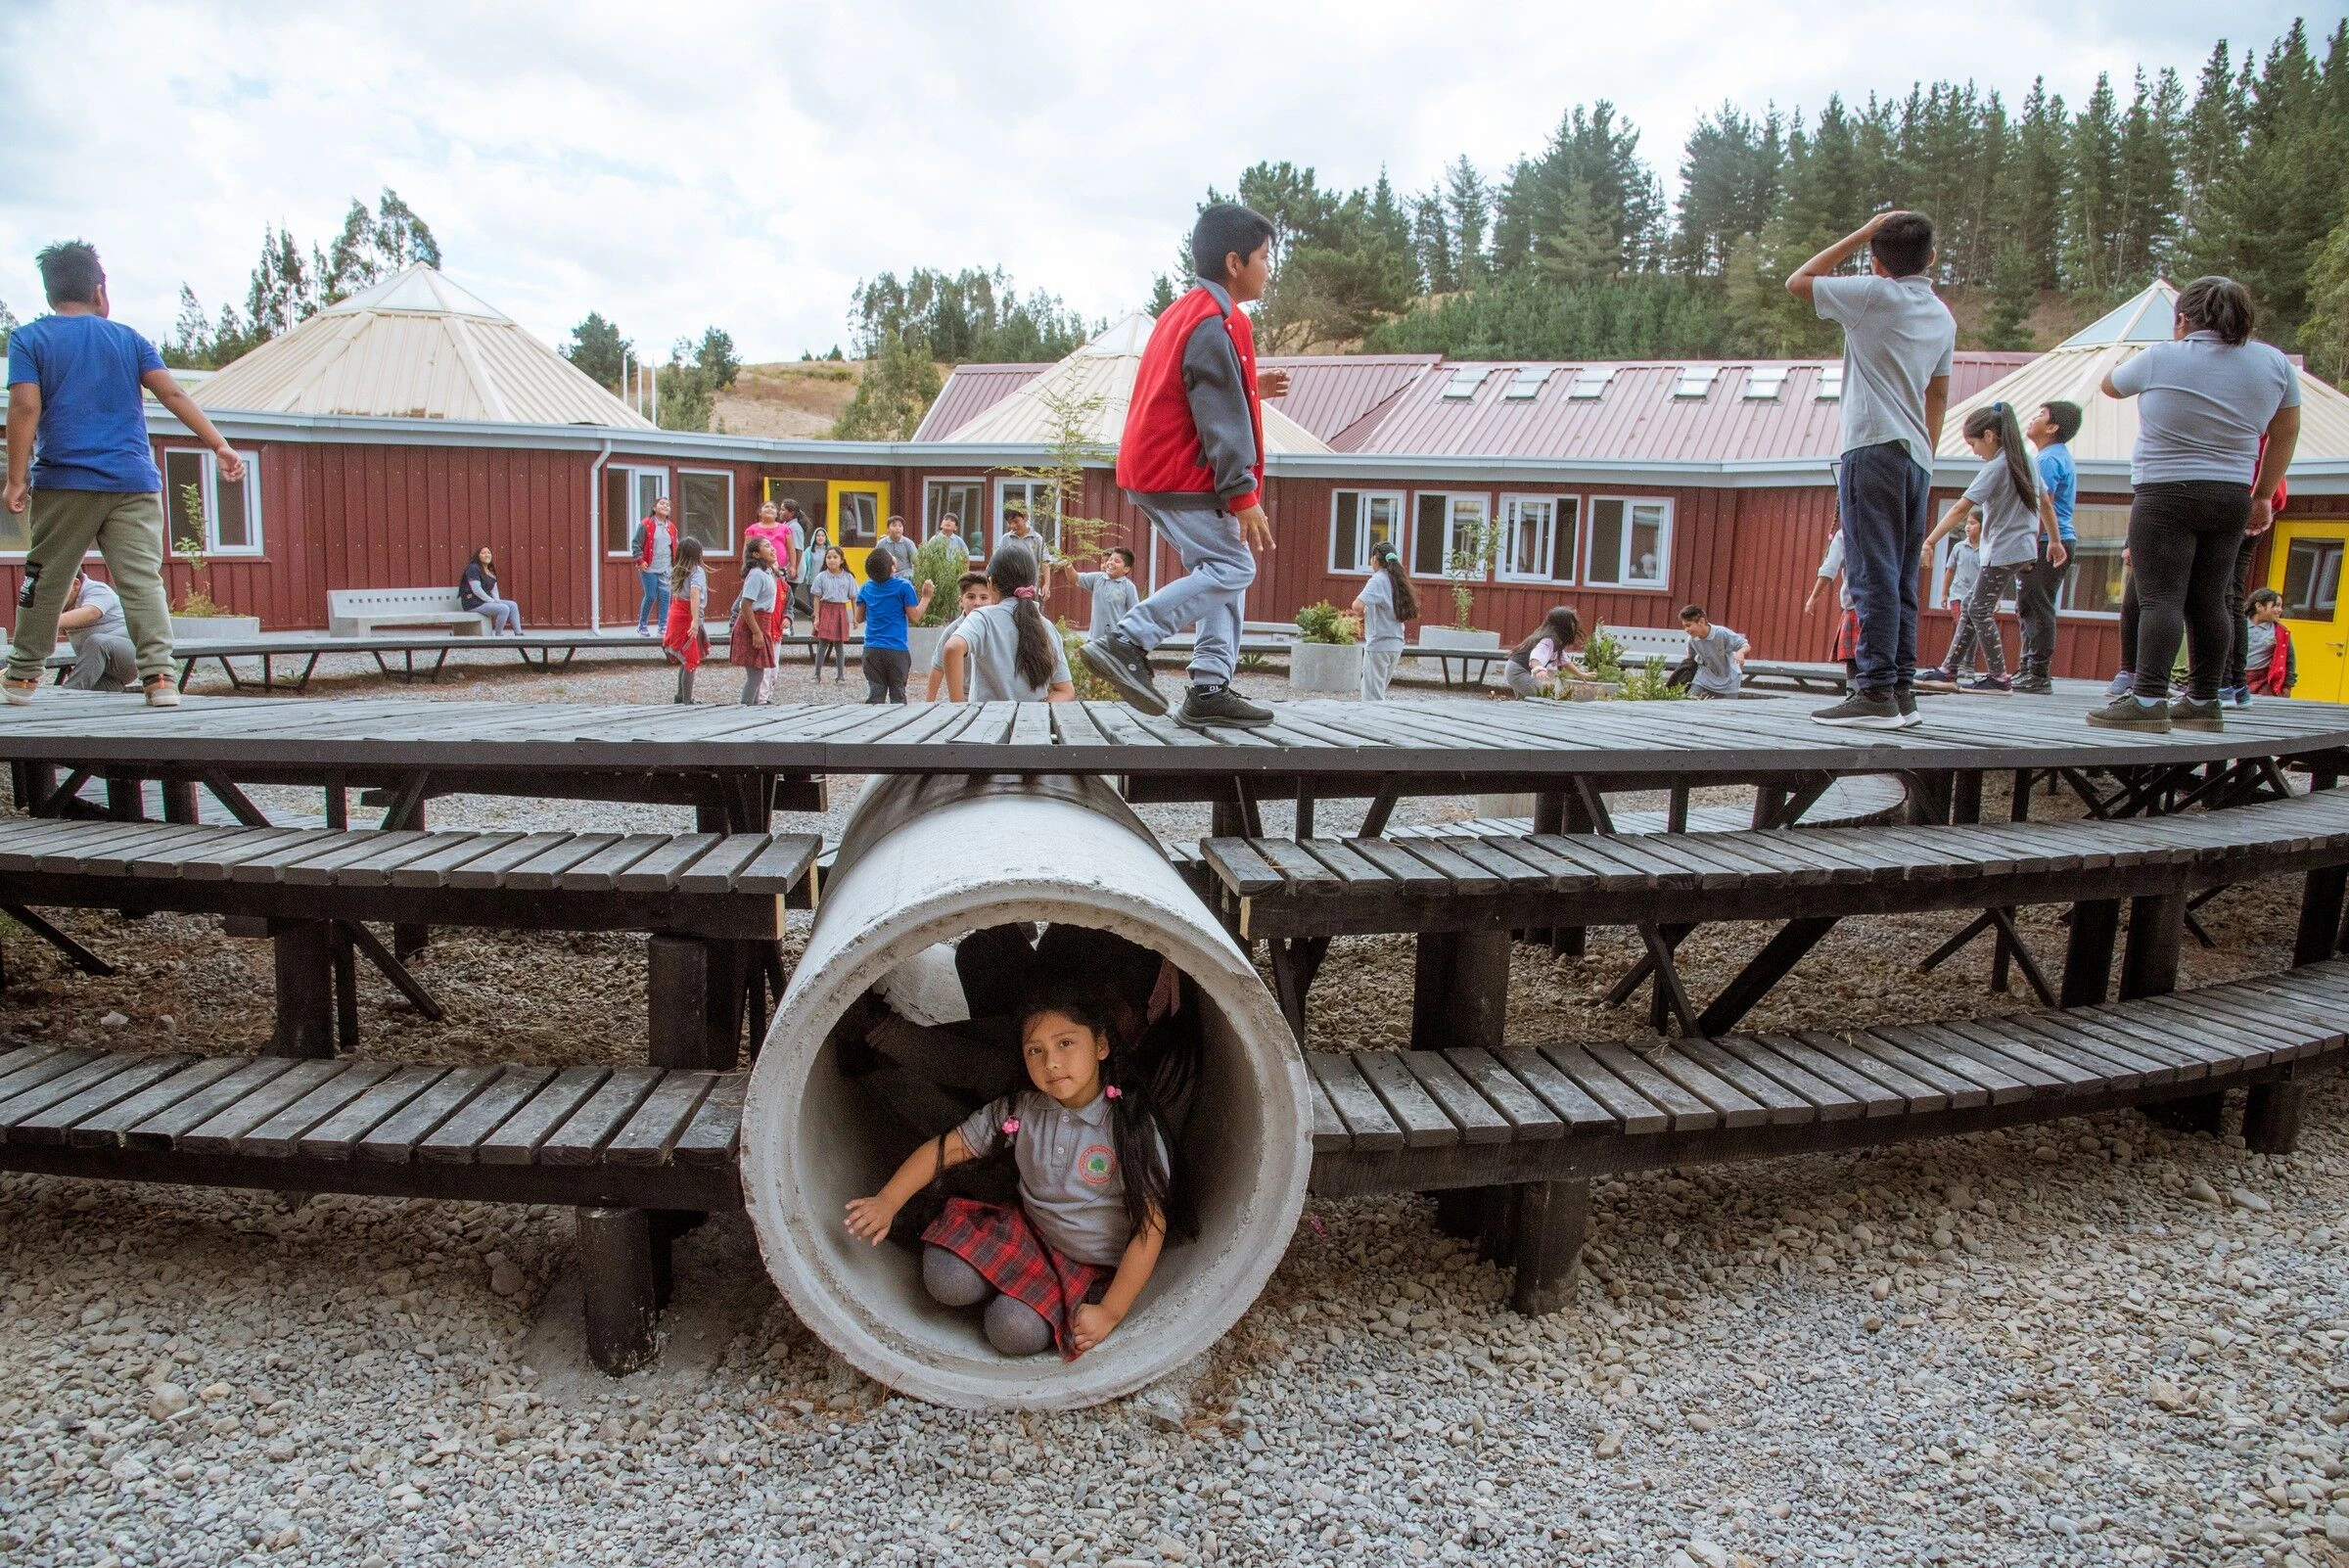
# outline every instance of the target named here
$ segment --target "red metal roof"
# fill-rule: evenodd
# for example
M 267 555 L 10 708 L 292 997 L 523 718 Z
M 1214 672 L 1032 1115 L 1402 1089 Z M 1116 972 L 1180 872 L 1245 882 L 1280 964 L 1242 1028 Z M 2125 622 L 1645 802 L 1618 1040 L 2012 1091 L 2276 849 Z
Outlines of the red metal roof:
M 1834 457 L 1839 445 L 1839 400 L 1818 396 L 1822 372 L 1841 373 L 1839 359 L 1606 362 L 1461 362 L 1429 355 L 1267 357 L 1264 366 L 1291 371 L 1291 392 L 1272 404 L 1338 450 L 1400 456 L 1490 456 L 1712 463 Z M 1047 368 L 1042 364 L 957 366 L 913 438 L 939 440 Z M 1956 404 L 2037 356 L 2027 352 L 1962 351 L 1956 355 L 1950 400 Z M 1447 388 L 1480 370 L 1484 377 L 1471 397 L 1446 397 Z M 1775 397 L 1747 397 L 1746 388 L 1778 375 Z M 1596 396 L 1572 396 L 1577 380 L 1606 378 Z M 1508 397 L 1512 384 L 1541 376 L 1541 385 L 1531 397 Z M 1713 377 L 1701 395 L 1679 395 L 1679 388 L 1710 371 Z

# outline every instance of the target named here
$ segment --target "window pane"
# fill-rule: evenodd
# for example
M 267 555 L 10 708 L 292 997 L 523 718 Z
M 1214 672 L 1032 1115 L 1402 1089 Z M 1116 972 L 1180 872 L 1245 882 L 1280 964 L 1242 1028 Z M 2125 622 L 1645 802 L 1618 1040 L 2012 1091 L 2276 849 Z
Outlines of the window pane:
M 678 525 L 680 536 L 700 539 L 707 554 L 729 555 L 733 552 L 732 475 L 723 473 L 686 472 L 679 475 Z
M 207 531 L 196 520 L 207 504 L 204 498 L 206 453 L 187 450 L 167 450 L 164 455 L 164 496 L 169 537 L 175 550 L 180 549 L 182 540 L 206 541 Z
M 1363 526 L 1363 550 L 1359 564 L 1368 567 L 1368 546 L 1383 542 L 1400 546 L 1401 496 L 1382 494 L 1365 497 L 1366 519 Z
M 1452 566 L 1452 557 L 1465 554 L 1472 557 L 1481 555 L 1482 559 L 1471 559 L 1460 562 L 1461 575 L 1481 579 L 1486 574 L 1496 542 L 1485 535 L 1486 502 L 1482 496 L 1451 498 L 1451 527 L 1446 548 L 1448 570 Z
M 2286 619 L 2330 622 L 2336 613 L 2344 545 L 2338 540 L 2304 538 L 2293 540 L 2288 549 L 2282 590 Z
M 1664 509 L 1660 504 L 1635 505 L 1632 510 L 1631 549 L 1627 565 L 1626 581 L 1657 584 L 1662 581 L 1665 545 L 1664 530 Z
M 1625 502 L 1619 500 L 1604 499 L 1592 501 L 1592 507 L 1589 579 L 1591 584 L 1612 585 L 1622 581 Z
M 1553 533 L 1550 575 L 1556 581 L 1569 582 L 1574 580 L 1579 518 L 1579 497 L 1560 497 L 1556 503 L 1556 519 Z
M 879 497 L 872 492 L 844 490 L 836 493 L 834 498 L 838 519 L 837 537 L 831 542 L 845 547 L 855 548 L 873 546 L 879 535 Z
M 667 470 L 634 470 L 636 501 L 631 513 L 631 522 L 651 515 L 655 502 L 668 494 Z
M 1358 512 L 1360 500 L 1359 492 L 1340 489 L 1333 494 L 1331 563 L 1332 571 L 1360 570 L 1363 555 L 1359 534 Z
M 966 543 L 984 523 L 979 484 L 970 483 L 949 481 L 929 481 L 926 487 L 923 538 L 934 536 L 939 532 L 943 518 L 953 515 Z
M 635 521 L 631 503 L 629 476 L 625 470 L 608 468 L 604 476 L 603 520 L 605 549 L 616 554 L 625 553 Z
M 1514 576 L 1543 576 L 1546 573 L 1552 510 L 1551 502 L 1515 498 L 1508 502 L 1509 514 L 1503 521 L 1508 533 L 1503 569 Z
M 216 516 L 212 517 L 213 547 L 225 551 L 252 550 L 258 544 L 253 513 L 257 496 L 257 458 L 245 453 L 244 479 L 231 481 L 215 472 Z
M 1424 494 L 1418 498 L 1411 571 L 1418 576 L 1441 576 L 1444 570 L 1449 496 Z

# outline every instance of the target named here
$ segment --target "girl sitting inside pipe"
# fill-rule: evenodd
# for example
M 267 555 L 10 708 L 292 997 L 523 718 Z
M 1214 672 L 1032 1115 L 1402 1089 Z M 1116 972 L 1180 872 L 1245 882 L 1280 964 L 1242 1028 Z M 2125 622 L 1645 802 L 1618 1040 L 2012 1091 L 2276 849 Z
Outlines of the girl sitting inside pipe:
M 1019 1171 L 1018 1203 L 1004 1206 L 952 1197 L 923 1234 L 923 1285 L 936 1300 L 953 1307 L 985 1305 L 983 1324 L 990 1345 L 1006 1356 L 1031 1356 L 1054 1346 L 1070 1360 L 1100 1344 L 1124 1319 L 1154 1271 L 1171 1225 L 1180 1235 L 1193 1229 L 1171 1155 L 1174 1144 L 1149 1084 L 1130 1072 L 1112 1009 L 1074 990 L 1054 988 L 1033 997 L 1017 1015 L 1024 1064 L 1033 1088 L 996 1099 L 908 1157 L 879 1194 L 847 1204 L 850 1232 L 877 1247 L 886 1238 L 900 1208 L 955 1166 L 1010 1150 Z

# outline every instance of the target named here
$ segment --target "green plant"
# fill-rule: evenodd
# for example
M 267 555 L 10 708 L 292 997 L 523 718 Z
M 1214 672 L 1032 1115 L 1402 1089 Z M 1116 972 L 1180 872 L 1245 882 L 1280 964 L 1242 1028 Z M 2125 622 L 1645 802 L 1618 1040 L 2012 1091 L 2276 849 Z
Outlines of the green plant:
M 1445 577 L 1451 582 L 1455 629 L 1473 630 L 1474 587 L 1490 567 L 1497 540 L 1497 529 L 1488 517 L 1454 523 L 1454 544 L 1445 561 Z
M 190 619 L 217 617 L 229 613 L 208 594 L 208 561 L 204 546 L 207 521 L 201 485 L 192 483 L 181 486 L 181 496 L 189 530 L 172 540 L 175 551 L 190 564 L 192 584 L 175 612 Z
M 1092 425 L 1107 403 L 1101 394 L 1080 396 L 1046 386 L 1033 392 L 1046 415 L 1046 457 L 1040 466 L 1005 468 L 1005 477 L 1040 484 L 1043 487 L 1034 503 L 1038 514 L 1030 518 L 1030 527 L 1048 540 L 1056 554 L 1065 560 L 1097 559 L 1116 526 L 1111 520 L 1075 515 L 1071 509 L 1082 497 L 1085 468 L 1114 465 L 1115 449 L 1093 438 Z
M 1651 657 L 1637 669 L 1624 672 L 1618 699 L 1628 701 L 1666 701 L 1684 700 L 1687 696 L 1687 688 L 1671 683 L 1664 660 L 1659 657 Z
M 1301 641 L 1311 643 L 1350 645 L 1358 641 L 1358 627 L 1352 618 L 1325 600 L 1301 608 L 1296 617 Z
M 910 578 L 918 593 L 925 582 L 933 588 L 931 600 L 920 623 L 927 626 L 944 625 L 958 613 L 959 579 L 969 566 L 969 556 L 959 543 L 950 543 L 941 534 L 922 544 L 916 551 Z
M 1260 671 L 1269 668 L 1269 661 L 1263 653 L 1245 652 L 1238 656 L 1237 669 L 1249 671 Z
M 1088 639 L 1087 632 L 1077 627 L 1064 617 L 1057 620 L 1055 625 L 1061 640 L 1077 698 L 1087 701 L 1116 701 L 1120 698 L 1117 689 L 1093 671 L 1090 666 L 1080 657 L 1080 650 Z
M 1580 663 L 1593 680 L 1615 682 L 1625 679 L 1620 645 L 1600 623 L 1594 625 L 1586 641 Z

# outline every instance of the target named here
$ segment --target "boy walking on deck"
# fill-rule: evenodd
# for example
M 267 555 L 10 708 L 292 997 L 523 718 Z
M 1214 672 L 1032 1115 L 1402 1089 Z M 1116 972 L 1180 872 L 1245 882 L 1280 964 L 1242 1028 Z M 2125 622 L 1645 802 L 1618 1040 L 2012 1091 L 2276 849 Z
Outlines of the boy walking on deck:
M 1931 465 L 1947 402 L 1956 335 L 1955 322 L 1926 276 L 1935 256 L 1933 224 L 1922 213 L 1888 210 L 1814 256 L 1786 280 L 1788 291 L 1846 331 L 1838 486 L 1847 576 L 1861 628 L 1852 692 L 1841 702 L 1814 713 L 1816 721 L 1835 726 L 1892 729 L 1918 723 L 1912 693 L 1918 615 L 1918 567 L 1929 517 Z M 1859 277 L 1830 276 L 1865 246 L 1871 254 L 1871 274 Z
M 6 509 L 30 514 L 29 544 L 4 695 L 15 706 L 32 702 L 64 609 L 86 552 L 95 545 L 104 559 L 121 607 L 149 706 L 176 706 L 169 612 L 161 576 L 166 547 L 161 480 L 150 446 L 141 391 L 148 391 L 214 454 L 221 479 L 242 480 L 243 462 L 166 369 L 153 345 L 133 329 L 111 321 L 105 275 L 95 249 L 81 241 L 49 246 L 36 256 L 53 314 L 17 328 L 9 339 Z
M 1186 623 L 1196 625 L 1188 693 L 1176 716 L 1183 725 L 1256 727 L 1271 722 L 1272 713 L 1243 700 L 1228 688 L 1236 666 L 1245 593 L 1257 574 L 1252 551 L 1275 548 L 1261 497 L 1264 451 L 1260 394 L 1280 395 L 1288 389 L 1285 372 L 1257 373 L 1252 325 L 1238 305 L 1262 298 L 1269 278 L 1271 223 L 1237 204 L 1218 204 L 1201 212 L 1191 242 L 1197 284 L 1158 319 L 1139 365 L 1118 457 L 1117 482 L 1177 554 L 1187 574 L 1135 605 L 1108 634 L 1087 640 L 1081 657 L 1130 704 L 1154 715 L 1169 711 L 1148 668 L 1150 650 Z

